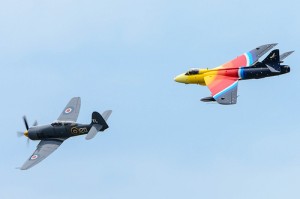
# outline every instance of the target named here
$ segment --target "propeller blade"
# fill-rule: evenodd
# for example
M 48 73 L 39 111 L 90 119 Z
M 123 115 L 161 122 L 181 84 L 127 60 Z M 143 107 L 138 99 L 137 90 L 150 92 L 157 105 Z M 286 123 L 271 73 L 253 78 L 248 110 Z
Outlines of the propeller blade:
M 26 117 L 27 116 L 23 116 L 23 120 L 26 128 L 28 131 L 29 128 L 28 123 Z
M 22 132 L 18 131 L 17 134 L 18 137 L 20 137 L 24 136 L 24 132 Z
M 28 137 L 27 139 L 26 146 L 29 147 L 30 141 Z
M 36 119 L 32 126 L 37 126 L 38 124 L 37 120 Z

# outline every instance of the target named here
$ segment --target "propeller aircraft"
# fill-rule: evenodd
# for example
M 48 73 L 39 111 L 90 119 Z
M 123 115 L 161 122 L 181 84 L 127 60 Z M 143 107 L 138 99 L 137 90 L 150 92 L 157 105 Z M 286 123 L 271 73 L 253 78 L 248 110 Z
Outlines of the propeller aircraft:
M 33 126 L 29 127 L 27 120 L 25 116 L 23 118 L 26 129 L 26 131 L 22 134 L 31 140 L 40 140 L 35 151 L 23 165 L 20 169 L 25 170 L 30 168 L 42 161 L 58 148 L 65 140 L 71 137 L 80 135 L 87 134 L 85 138 L 88 140 L 94 138 L 99 131 L 103 131 L 110 127 L 108 125 L 106 122 L 112 112 L 110 109 L 106 111 L 101 114 L 97 112 L 92 112 L 92 120 L 90 124 L 82 124 L 76 123 L 79 114 L 81 103 L 80 97 L 73 97 L 69 102 L 56 121 L 50 124 L 38 126 L 37 122 L 34 122 Z M 20 136 L 20 132 L 17 134 Z
M 185 73 L 179 75 L 174 78 L 176 82 L 188 84 L 196 84 L 200 85 L 207 86 L 211 92 L 211 96 L 200 99 L 204 102 L 216 102 L 223 105 L 229 105 L 237 103 L 237 93 L 238 81 L 240 80 L 257 79 L 285 74 L 290 72 L 290 67 L 287 65 L 282 65 L 284 59 L 295 51 L 290 51 L 279 55 L 279 49 L 273 50 L 263 61 L 259 62 L 258 59 L 278 44 L 267 44 L 258 47 L 248 52 L 241 55 L 236 58 L 222 65 L 212 69 L 192 69 Z

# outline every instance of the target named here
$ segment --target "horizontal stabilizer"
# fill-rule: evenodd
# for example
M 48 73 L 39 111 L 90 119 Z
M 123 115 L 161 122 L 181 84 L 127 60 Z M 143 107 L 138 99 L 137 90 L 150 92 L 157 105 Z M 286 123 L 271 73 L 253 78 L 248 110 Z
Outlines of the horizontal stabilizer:
M 209 96 L 211 97 L 206 97 L 201 99 L 202 102 L 212 102 L 216 101 L 213 97 Z
M 95 137 L 98 131 L 96 126 L 94 125 L 93 125 L 90 130 L 86 136 L 86 140 L 89 140 Z
M 286 52 L 280 55 L 280 60 L 281 62 L 287 57 L 293 53 L 295 51 L 288 51 L 290 52 Z
M 110 116 L 112 112 L 112 110 L 106 110 L 108 111 L 104 111 L 102 114 L 102 116 L 106 122 Z
M 280 67 L 280 66 L 278 63 L 276 68 L 276 65 L 270 65 L 266 64 L 267 67 L 271 72 L 276 73 L 280 73 L 281 72 Z

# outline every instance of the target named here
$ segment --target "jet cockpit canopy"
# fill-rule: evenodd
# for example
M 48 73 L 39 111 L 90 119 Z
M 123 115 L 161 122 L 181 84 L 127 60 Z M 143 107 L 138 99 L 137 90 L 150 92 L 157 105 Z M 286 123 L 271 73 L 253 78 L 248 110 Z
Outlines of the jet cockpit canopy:
M 187 75 L 193 75 L 200 74 L 200 70 L 198 69 L 190 69 L 189 71 L 184 74 Z

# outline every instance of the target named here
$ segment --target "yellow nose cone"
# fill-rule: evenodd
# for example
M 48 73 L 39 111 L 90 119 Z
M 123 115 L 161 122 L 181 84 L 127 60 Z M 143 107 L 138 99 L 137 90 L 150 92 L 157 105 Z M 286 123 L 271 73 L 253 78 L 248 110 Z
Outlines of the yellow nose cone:
M 182 74 L 177 76 L 173 79 L 177 82 L 182 83 L 187 83 L 187 78 L 185 74 Z
M 24 134 L 24 136 L 28 137 L 28 131 L 25 131 Z

